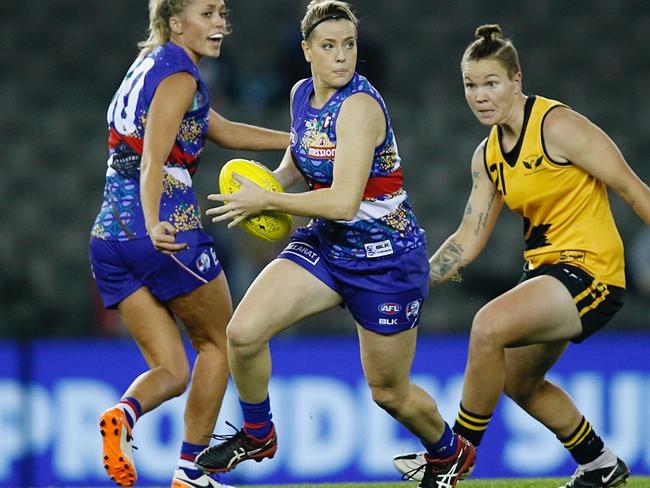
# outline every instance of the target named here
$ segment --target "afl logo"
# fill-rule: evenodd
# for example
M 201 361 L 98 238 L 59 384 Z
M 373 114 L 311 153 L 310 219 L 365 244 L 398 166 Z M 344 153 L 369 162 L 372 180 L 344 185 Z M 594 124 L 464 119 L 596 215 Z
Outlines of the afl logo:
M 382 303 L 378 308 L 378 310 L 382 313 L 386 315 L 393 315 L 399 313 L 401 309 L 400 305 L 396 303 Z

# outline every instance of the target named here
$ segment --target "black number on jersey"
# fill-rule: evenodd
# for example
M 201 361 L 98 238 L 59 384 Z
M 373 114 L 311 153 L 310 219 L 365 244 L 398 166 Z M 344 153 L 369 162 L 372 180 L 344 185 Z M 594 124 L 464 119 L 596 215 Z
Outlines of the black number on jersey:
M 494 175 L 492 178 L 496 185 L 498 190 L 504 195 L 508 194 L 507 193 L 506 188 L 506 184 L 504 174 L 504 164 L 505 163 L 501 162 L 497 164 L 493 164 L 489 167 L 490 173 Z

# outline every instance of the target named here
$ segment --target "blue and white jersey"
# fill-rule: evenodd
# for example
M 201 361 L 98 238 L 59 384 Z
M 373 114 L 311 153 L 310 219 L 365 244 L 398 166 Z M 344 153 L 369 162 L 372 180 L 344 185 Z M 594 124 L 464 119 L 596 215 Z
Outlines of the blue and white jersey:
M 92 236 L 107 240 L 128 240 L 147 237 L 140 196 L 140 162 L 149 108 L 157 88 L 162 80 L 177 72 L 189 72 L 196 80 L 197 88 L 192 107 L 184 116 L 173 147 L 164 164 L 163 190 L 160 207 L 160 221 L 170 221 L 179 231 L 201 228 L 199 204 L 192 189 L 192 176 L 196 172 L 207 134 L 210 102 L 208 89 L 202 79 L 196 66 L 183 49 L 169 41 L 146 55 L 137 58 L 130 68 L 114 96 L 107 113 L 109 136 L 108 166 L 102 206 L 91 232 Z
M 336 124 L 341 105 L 347 97 L 357 93 L 365 93 L 373 97 L 382 108 L 386 121 L 386 136 L 383 142 L 376 148 L 368 180 L 358 213 L 350 221 L 333 221 L 320 218 L 313 219 L 309 225 L 318 236 L 320 245 L 330 259 L 342 259 L 375 258 L 399 254 L 426 244 L 425 234 L 417 223 L 406 192 L 403 187 L 401 163 L 395 138 L 385 104 L 380 95 L 365 77 L 355 73 L 350 82 L 335 93 L 321 109 L 312 108 L 309 101 L 314 91 L 312 78 L 304 80 L 295 91 L 291 108 L 292 112 L 291 151 L 294 162 L 312 190 L 331 186 L 336 148 Z

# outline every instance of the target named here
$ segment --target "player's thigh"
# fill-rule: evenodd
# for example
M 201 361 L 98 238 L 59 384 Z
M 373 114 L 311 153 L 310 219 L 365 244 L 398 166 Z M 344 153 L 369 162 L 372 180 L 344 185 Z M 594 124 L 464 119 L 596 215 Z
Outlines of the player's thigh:
M 232 302 L 227 280 L 222 271 L 216 278 L 190 292 L 169 301 L 168 305 L 175 315 L 182 321 L 195 348 L 207 343 L 225 347 L 225 333 L 226 327 L 232 315 Z
M 267 341 L 275 335 L 301 319 L 329 309 L 341 303 L 342 299 L 340 295 L 307 270 L 291 261 L 279 258 L 267 265 L 250 286 L 242 300 L 236 308 L 228 330 L 228 338 L 235 343 Z
M 188 366 L 185 352 L 181 335 L 174 318 L 165 305 L 155 298 L 146 287 L 142 287 L 130 295 L 118 305 L 118 311 L 123 321 L 138 345 L 147 363 L 151 368 L 163 365 L 171 370 L 184 374 Z
M 479 334 L 507 346 L 527 345 L 546 342 L 552 342 L 570 339 L 579 335 L 582 330 L 579 314 L 569 290 L 556 278 L 549 276 L 540 276 L 523 282 L 485 305 L 476 315 L 473 326 L 472 334 Z
M 408 386 L 411 366 L 415 352 L 417 336 L 417 328 L 411 328 L 395 334 L 386 335 L 371 331 L 357 324 L 357 328 L 359 339 L 361 360 L 365 377 L 370 386 L 395 388 Z
M 516 400 L 520 396 L 526 397 L 540 385 L 549 369 L 556 363 L 568 346 L 568 340 L 505 349 L 505 361 L 506 369 L 505 392 Z

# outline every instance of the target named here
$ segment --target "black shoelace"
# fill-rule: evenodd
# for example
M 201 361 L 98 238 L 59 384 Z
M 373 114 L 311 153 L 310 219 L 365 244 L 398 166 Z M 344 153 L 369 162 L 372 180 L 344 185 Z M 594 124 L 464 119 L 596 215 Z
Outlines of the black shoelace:
M 402 475 L 402 480 L 406 481 L 411 480 L 416 480 L 415 475 L 421 471 L 426 469 L 427 465 L 427 463 L 426 463 L 417 467 L 406 472 Z
M 211 437 L 219 441 L 223 441 L 225 443 L 231 443 L 247 435 L 243 429 L 239 429 L 229 422 L 224 422 L 236 432 L 233 434 L 212 434 Z

